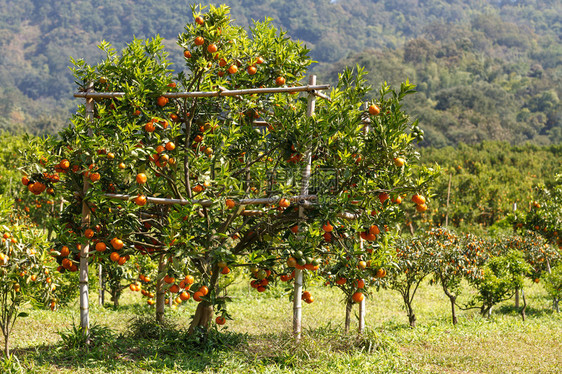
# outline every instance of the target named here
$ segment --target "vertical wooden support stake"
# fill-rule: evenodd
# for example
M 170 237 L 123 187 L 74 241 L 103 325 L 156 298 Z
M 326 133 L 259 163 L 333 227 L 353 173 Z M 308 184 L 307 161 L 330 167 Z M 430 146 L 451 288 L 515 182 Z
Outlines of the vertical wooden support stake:
M 516 288 L 515 291 L 515 307 L 518 308 L 519 308 L 520 304 L 520 301 L 519 288 Z M 515 201 L 513 204 L 513 212 L 515 213 L 517 209 L 517 204 Z
M 452 174 L 450 174 L 449 177 L 448 187 L 447 200 L 446 212 L 445 227 L 448 227 L 449 213 L 450 196 L 451 188 Z
M 102 264 L 99 264 L 98 267 L 99 288 L 99 295 L 98 300 L 99 306 L 103 306 L 104 304 L 104 291 L 103 272 L 103 268 Z
M 296 342 L 300 341 L 302 328 L 302 298 L 301 300 L 303 281 L 303 270 L 299 269 L 295 269 L 295 279 L 293 299 L 293 334 Z M 302 173 L 302 178 L 301 195 L 307 195 L 308 193 L 310 179 L 312 154 L 309 149 L 305 154 L 305 161 L 306 165 Z M 311 117 L 314 115 L 315 107 L 315 96 L 309 93 L 308 100 L 307 117 Z M 309 79 L 309 85 L 316 85 L 316 76 L 312 75 Z M 302 205 L 299 209 L 299 218 L 304 218 L 305 216 Z
M 88 275 L 88 269 L 89 243 L 87 243 L 80 250 L 79 286 L 80 296 L 80 325 L 84 336 L 88 337 L 89 333 L 89 298 Z M 90 186 L 90 180 L 85 176 L 83 177 L 82 206 L 82 227 L 85 228 L 89 226 L 90 222 L 90 210 L 85 201 L 86 195 Z M 85 108 L 87 121 L 91 122 L 94 117 L 95 104 L 93 98 L 87 98 Z M 93 92 L 93 82 L 89 84 L 87 91 L 89 92 Z M 89 136 L 94 135 L 91 127 L 88 131 Z
M 359 305 L 359 314 L 358 333 L 361 334 L 364 332 L 365 324 L 366 304 L 366 298 L 363 298 Z M 363 239 L 360 238 L 360 247 L 362 251 L 363 249 L 364 243 Z

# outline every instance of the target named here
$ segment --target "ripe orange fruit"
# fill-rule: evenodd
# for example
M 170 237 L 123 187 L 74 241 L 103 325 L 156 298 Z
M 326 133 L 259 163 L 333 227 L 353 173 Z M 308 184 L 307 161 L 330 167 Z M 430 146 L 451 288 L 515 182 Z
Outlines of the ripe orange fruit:
M 200 302 L 203 299 L 200 299 L 204 296 L 202 292 L 198 291 L 193 294 L 193 299 L 196 301 Z
M 119 253 L 115 252 L 112 252 L 110 255 L 110 257 L 111 261 L 116 262 L 120 259 L 120 257 Z
M 357 279 L 357 288 L 363 289 L 365 286 L 365 281 L 363 279 L 359 279 L 358 281 Z
M 379 193 L 378 197 L 381 203 L 384 203 L 389 197 L 389 196 L 386 192 L 383 192 Z
M 166 150 L 171 151 L 173 151 L 175 148 L 176 147 L 174 143 L 172 142 L 167 142 L 165 146 Z
M 101 175 L 99 173 L 95 172 L 90 174 L 89 178 L 92 182 L 96 182 L 100 180 L 101 179 Z
M 23 179 L 21 180 L 23 185 L 27 186 L 29 183 L 29 181 L 28 177 L 25 176 L 21 178 Z
M 111 152 L 110 151 L 107 155 L 107 158 L 111 160 L 113 160 L 115 158 L 115 154 Z
M 94 231 L 91 229 L 89 228 L 85 230 L 85 234 L 84 232 L 86 238 L 91 239 L 94 235 Z
M 64 246 L 62 247 L 60 252 L 61 256 L 66 257 L 70 254 L 69 248 L 66 246 Z
M 96 251 L 100 252 L 104 252 L 106 250 L 106 246 L 105 243 L 101 242 L 97 242 L 99 243 L 96 243 L 95 247 Z
M 221 273 L 221 274 L 225 275 L 230 273 L 230 268 L 229 270 L 228 266 L 226 266 L 222 268 Z
M 187 275 L 184 279 L 185 283 L 188 285 L 189 285 L 193 284 L 195 279 L 194 278 L 192 275 Z
M 257 73 L 257 68 L 255 66 L 252 66 L 248 67 L 247 71 L 249 75 L 253 75 Z
M 200 16 L 199 16 L 195 18 L 195 22 L 200 25 L 203 25 L 204 23 L 204 18 Z
M 238 69 L 239 68 L 235 65 L 231 65 L 228 69 L 228 71 L 230 74 L 234 74 L 237 73 Z
M 209 53 L 213 53 L 217 52 L 218 48 L 216 44 L 213 43 L 208 45 L 207 50 Z
M 124 265 L 126 263 L 127 259 L 127 257 L 123 256 L 125 257 L 119 257 L 118 261 L 116 262 L 120 265 Z
M 393 159 L 395 166 L 400 167 L 402 167 L 405 163 L 405 159 L 401 158 L 402 157 L 398 157 Z
M 139 184 L 145 184 L 147 181 L 147 177 L 145 173 L 138 173 L 136 177 L 136 182 Z
M 279 206 L 283 208 L 286 208 L 290 206 L 290 201 L 288 199 L 282 198 L 279 202 Z
M 355 292 L 352 296 L 352 300 L 356 303 L 360 303 L 364 298 L 364 297 L 363 293 L 359 292 Z
M 167 97 L 161 96 L 157 98 L 157 102 L 158 106 L 162 107 L 166 105 L 169 101 L 169 99 Z
M 191 58 L 192 55 L 191 54 L 189 50 L 184 50 L 184 57 L 187 58 Z
M 370 234 L 377 235 L 381 232 L 380 231 L 377 225 L 372 225 L 371 227 L 370 225 L 369 232 Z
M 384 278 L 386 275 L 386 270 L 382 268 L 379 268 L 377 271 L 375 276 L 378 278 Z
M 199 292 L 201 292 L 203 296 L 206 296 L 207 295 L 209 291 L 207 287 L 208 286 L 201 286 L 199 290 Z
M 70 167 L 70 163 L 67 159 L 63 159 L 59 164 L 60 168 L 64 170 L 66 170 Z
M 112 247 L 116 250 L 119 250 L 123 248 L 124 244 L 122 240 L 117 238 L 113 238 L 111 241 L 111 243 Z
M 364 270 L 367 266 L 366 262 L 364 261 L 359 261 L 358 265 L 357 266 L 360 270 Z
M 336 284 L 341 285 L 342 285 L 346 283 L 346 278 L 339 277 L 341 278 L 337 278 L 336 283 Z
M 263 57 L 259 56 L 256 60 L 257 65 L 258 64 L 262 64 L 264 61 Z
M 225 202 L 226 207 L 229 209 L 233 209 L 236 205 L 235 201 L 231 199 L 227 199 Z
M 426 204 L 417 204 L 416 206 L 416 210 L 421 213 L 425 212 L 428 208 Z
M 190 294 L 188 292 L 184 291 L 181 294 L 180 292 L 180 296 L 179 296 L 182 301 L 185 301 L 189 300 L 190 296 Z
M 175 282 L 175 278 L 170 276 L 166 275 L 163 279 L 165 283 L 170 284 L 174 283 Z
M 216 319 L 216 324 L 220 325 L 224 325 L 226 322 L 226 320 L 224 316 L 218 316 Z
M 155 127 L 154 123 L 153 122 L 150 122 L 146 123 L 144 127 L 145 131 L 150 132 L 154 132 L 156 128 Z
M 326 224 L 322 226 L 323 231 L 327 232 L 328 233 L 333 231 L 333 227 L 328 221 Z
M 297 234 L 299 230 L 299 226 L 297 225 L 293 225 L 295 226 L 292 226 L 290 230 L 294 233 Z
M 134 201 L 136 205 L 142 206 L 146 205 L 147 201 L 147 200 L 146 196 L 142 195 L 138 195 L 138 196 L 134 198 Z
M 118 164 L 118 168 L 122 170 L 126 168 L 126 167 L 125 163 L 121 162 Z
M 200 46 L 204 44 L 204 40 L 203 37 L 199 36 L 197 36 L 194 41 L 194 44 L 198 46 Z
M 280 76 L 276 78 L 275 82 L 277 86 L 281 86 L 285 84 L 286 81 L 284 77 Z
M 290 256 L 287 260 L 287 266 L 291 267 L 295 267 L 297 264 L 297 262 L 295 258 L 291 257 Z
M 373 104 L 368 108 L 370 114 L 373 115 L 378 115 L 380 113 L 380 109 L 377 105 Z
M 422 195 L 416 194 L 414 196 L 413 194 L 411 201 L 418 205 L 425 204 L 426 200 Z

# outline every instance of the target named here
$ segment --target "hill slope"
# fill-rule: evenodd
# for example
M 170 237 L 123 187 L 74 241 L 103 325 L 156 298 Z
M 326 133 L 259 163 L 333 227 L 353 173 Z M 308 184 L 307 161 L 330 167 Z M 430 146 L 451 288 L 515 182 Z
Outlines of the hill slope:
M 381 80 L 396 82 L 409 78 L 420 86 L 422 93 L 415 99 L 418 104 L 412 107 L 423 121 L 422 126 L 428 129 L 427 144 L 442 145 L 477 141 L 488 138 L 518 142 L 530 140 L 540 143 L 558 141 L 562 132 L 560 115 L 562 43 L 562 4 L 559 0 L 497 1 L 473 0 L 408 0 L 397 2 L 393 0 L 370 1 L 366 0 L 226 0 L 238 24 L 246 26 L 254 19 L 273 18 L 276 25 L 287 30 L 290 36 L 302 40 L 312 50 L 311 56 L 320 62 L 316 70 L 324 80 L 334 78 L 333 65 L 363 63 L 372 71 L 372 84 L 379 85 Z M 134 36 L 143 38 L 159 34 L 166 39 L 177 64 L 181 69 L 181 54 L 175 45 L 175 37 L 191 19 L 189 2 L 184 0 L 128 0 L 119 2 L 104 0 L 93 3 L 83 0 L 0 0 L 0 45 L 4 51 L 0 59 L 0 128 L 31 130 L 36 133 L 53 131 L 62 124 L 76 103 L 72 98 L 73 82 L 68 66 L 70 56 L 93 62 L 100 56 L 96 44 L 105 39 L 120 48 Z M 525 102 L 506 115 L 506 105 L 516 101 Z M 479 111 L 479 105 L 484 105 L 489 112 Z

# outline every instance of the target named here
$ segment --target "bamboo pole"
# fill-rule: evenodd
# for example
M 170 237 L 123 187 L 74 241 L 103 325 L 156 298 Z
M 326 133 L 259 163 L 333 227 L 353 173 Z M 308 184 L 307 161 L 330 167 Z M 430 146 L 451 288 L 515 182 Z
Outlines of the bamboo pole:
M 360 301 L 359 308 L 359 313 L 358 320 L 359 318 L 358 325 L 358 333 L 361 334 L 364 332 L 365 327 L 366 303 L 365 296 L 361 302 Z M 364 241 L 360 237 L 360 247 L 362 253 L 363 251 L 364 245 Z
M 293 334 L 296 341 L 299 342 L 301 338 L 302 326 L 302 298 L 301 298 L 303 282 L 303 271 L 300 269 L 295 269 L 295 278 L 293 298 Z M 312 156 L 311 151 L 307 150 L 304 157 L 306 164 L 302 174 L 302 178 L 301 195 L 307 196 L 308 192 L 311 172 Z M 311 118 L 314 114 L 315 108 L 315 95 L 309 95 L 308 100 L 307 116 Z M 305 219 L 304 206 L 299 206 L 299 218 Z M 309 85 L 313 87 L 316 83 L 316 76 L 312 75 L 309 79 Z
M 89 242 L 81 247 L 80 254 L 79 282 L 80 300 L 80 325 L 87 342 L 89 342 L 89 305 L 88 268 Z M 89 179 L 85 176 L 83 177 L 82 210 L 82 227 L 85 228 L 90 225 L 90 209 L 84 200 L 90 186 Z M 89 123 L 93 120 L 95 106 L 93 99 L 88 98 L 85 105 L 86 118 Z M 93 83 L 90 83 L 88 87 L 88 91 L 93 91 Z M 89 136 L 94 135 L 91 127 L 88 131 Z
M 99 287 L 99 291 L 98 300 L 99 306 L 103 306 L 104 304 L 104 290 L 103 271 L 103 267 L 101 263 L 98 266 Z
M 214 203 L 210 200 L 184 199 L 173 199 L 165 198 L 147 197 L 147 202 L 162 205 L 194 205 L 198 204 L 205 207 L 209 207 Z M 242 199 L 235 203 L 238 205 L 265 205 L 278 203 L 282 198 L 275 196 L 268 198 Z M 286 199 L 295 202 L 306 200 L 313 200 L 318 199 L 316 195 L 304 195 L 300 195 L 287 197 Z M 108 193 L 103 195 L 108 198 L 127 201 L 135 198 L 134 196 L 122 194 L 110 194 Z
M 309 85 L 304 86 L 290 87 L 281 87 L 259 88 L 235 90 L 203 91 L 164 93 L 162 96 L 169 98 L 183 98 L 206 97 L 238 96 L 239 95 L 264 94 L 271 93 L 298 92 L 314 92 L 318 90 L 326 90 L 330 88 L 330 85 Z M 86 92 L 79 92 L 74 94 L 74 97 L 79 98 L 90 98 L 94 99 L 113 98 L 125 97 L 125 92 L 94 92 L 89 90 Z
M 451 190 L 452 174 L 449 175 L 448 189 L 447 196 L 447 200 L 445 226 L 448 227 L 449 214 L 450 196 Z

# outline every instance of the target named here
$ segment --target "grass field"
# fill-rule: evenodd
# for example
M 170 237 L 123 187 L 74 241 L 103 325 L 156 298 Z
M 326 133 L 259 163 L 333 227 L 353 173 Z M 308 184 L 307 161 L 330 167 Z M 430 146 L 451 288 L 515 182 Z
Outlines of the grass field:
M 175 310 L 167 310 L 169 324 L 159 328 L 151 323 L 153 310 L 147 306 L 138 293 L 125 292 L 120 309 L 92 307 L 93 345 L 88 351 L 77 347 L 72 330 L 79 317 L 78 304 L 54 312 L 33 310 L 27 318 L 19 319 L 12 338 L 12 346 L 17 359 L 0 361 L 0 373 L 138 373 L 151 372 L 174 373 L 194 372 L 213 373 L 372 373 L 376 372 L 417 373 L 562 373 L 562 316 L 551 311 L 549 302 L 541 286 L 529 283 L 526 290 L 528 303 L 527 320 L 522 321 L 511 300 L 495 308 L 491 320 L 484 319 L 475 311 L 460 312 L 458 326 L 450 325 L 449 305 L 438 288 L 424 284 L 414 302 L 419 326 L 410 330 L 397 293 L 390 291 L 375 292 L 367 301 L 366 331 L 360 338 L 354 330 L 347 336 L 343 334 L 344 308 L 339 291 L 317 287 L 309 288 L 315 298 L 314 304 L 303 306 L 303 339 L 297 346 L 291 338 L 292 306 L 279 288 L 261 295 L 241 284 L 235 287 L 235 300 L 229 307 L 235 320 L 229 321 L 220 334 L 212 333 L 205 347 L 184 337 L 195 302 Z

